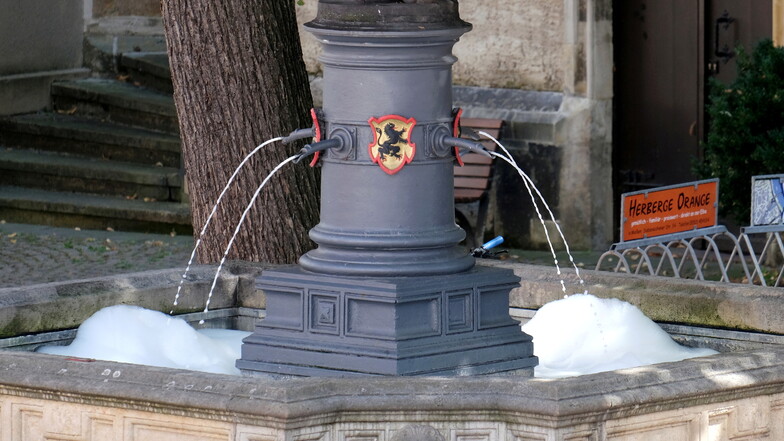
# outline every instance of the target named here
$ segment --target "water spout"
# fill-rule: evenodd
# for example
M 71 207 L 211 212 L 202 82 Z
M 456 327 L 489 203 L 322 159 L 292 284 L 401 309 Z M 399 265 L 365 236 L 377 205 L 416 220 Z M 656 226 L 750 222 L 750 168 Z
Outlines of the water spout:
M 482 155 L 488 157 L 492 157 L 492 153 L 485 149 L 485 148 L 481 143 L 461 138 L 452 137 L 448 136 L 445 136 L 440 139 L 440 145 L 451 146 L 455 146 L 461 149 L 461 154 L 466 151 L 468 151 Z
M 302 148 L 296 156 L 295 163 L 299 163 L 302 159 L 315 153 L 326 150 L 335 148 L 339 149 L 343 148 L 344 144 L 343 138 L 336 137 L 309 144 Z
M 316 136 L 317 131 L 315 127 L 307 128 L 299 129 L 293 131 L 287 136 L 282 138 L 282 144 L 289 144 L 301 139 L 312 138 Z

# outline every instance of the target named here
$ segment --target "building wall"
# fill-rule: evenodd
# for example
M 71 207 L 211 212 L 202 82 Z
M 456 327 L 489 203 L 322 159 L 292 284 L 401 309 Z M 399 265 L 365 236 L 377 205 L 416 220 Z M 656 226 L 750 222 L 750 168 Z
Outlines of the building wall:
M 560 91 L 564 88 L 563 38 L 564 20 L 564 3 L 550 0 L 460 0 L 460 17 L 473 25 L 473 29 L 462 37 L 453 50 L 459 61 L 453 68 L 454 83 L 458 85 L 513 89 Z M 317 59 L 319 47 L 312 37 L 301 29 L 304 57 L 308 70 L 314 74 L 320 70 Z M 304 23 L 314 18 L 317 10 L 317 1 L 306 0 L 304 5 L 296 6 L 299 22 Z
M 492 1 L 462 0 L 460 4 L 461 18 L 474 25 L 473 30 L 464 36 L 453 51 L 460 61 L 454 67 L 455 84 L 462 85 L 497 88 L 554 91 L 563 91 L 565 78 L 565 66 L 562 60 L 563 56 L 564 2 L 548 0 L 496 0 Z
M 773 2 L 772 6 L 773 12 L 772 16 L 773 24 L 773 36 L 774 44 L 778 46 L 784 46 L 784 0 L 772 0 Z
M 160 0 L 85 0 L 85 8 L 89 10 L 91 17 L 96 18 L 111 16 L 153 16 L 160 15 Z
M 0 16 L 0 51 L 3 55 L 0 59 L 0 75 L 7 75 L 79 67 L 81 63 L 82 26 L 81 13 L 81 0 L 65 0 L 54 2 L 47 0 L 15 0 L 2 2 L 3 12 Z
M 86 74 L 81 68 L 82 58 L 82 0 L 8 0 L 3 2 L 0 17 L 0 87 L 0 115 L 38 110 L 47 106 L 49 102 L 49 86 L 54 79 Z

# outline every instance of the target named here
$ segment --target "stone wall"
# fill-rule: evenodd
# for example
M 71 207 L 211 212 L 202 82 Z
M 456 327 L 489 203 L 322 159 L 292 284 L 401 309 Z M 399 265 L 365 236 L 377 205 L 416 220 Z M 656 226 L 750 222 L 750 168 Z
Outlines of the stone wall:
M 151 16 L 160 15 L 160 0 L 85 0 L 85 7 L 92 18 L 97 18 L 111 16 Z
M 85 76 L 87 71 L 81 68 L 82 60 L 82 33 L 83 29 L 82 8 L 82 0 L 11 0 L 3 3 L 3 11 L 0 15 L 0 85 L 0 115 L 34 111 L 47 107 L 49 103 L 49 86 L 55 79 Z
M 22 74 L 27 72 L 48 71 L 59 69 L 80 67 L 81 61 L 82 26 L 81 13 L 81 0 L 64 0 L 53 3 L 47 0 L 5 1 L 0 19 L 0 53 L 4 54 L 0 59 L 0 75 Z
M 564 9 L 567 2 L 544 0 L 460 0 L 460 17 L 473 25 L 472 31 L 464 35 L 454 48 L 454 53 L 460 61 L 453 68 L 454 84 L 490 88 L 560 91 L 564 88 L 565 81 L 564 44 Z M 301 29 L 304 59 L 310 73 L 317 73 L 320 69 L 317 59 L 319 49 L 313 38 Z M 305 4 L 297 7 L 298 21 L 303 23 L 315 18 L 317 9 L 315 0 L 305 0 Z
M 640 441 L 660 440 L 683 441 L 784 440 L 784 348 L 773 349 L 717 356 L 557 380 L 543 380 L 508 377 L 405 378 L 399 377 L 343 379 L 307 378 L 280 380 L 255 377 L 240 377 L 44 355 L 0 351 L 0 440 L 59 440 L 88 441 L 108 440 L 343 441 Z

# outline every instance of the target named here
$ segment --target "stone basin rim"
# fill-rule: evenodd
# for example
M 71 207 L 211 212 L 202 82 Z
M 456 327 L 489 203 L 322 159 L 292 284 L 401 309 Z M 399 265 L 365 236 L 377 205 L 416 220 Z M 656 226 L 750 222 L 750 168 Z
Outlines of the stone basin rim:
M 330 414 L 335 418 L 343 414 L 377 412 L 407 414 L 419 412 L 487 412 L 490 418 L 513 419 L 519 417 L 590 422 L 611 416 L 644 414 L 651 409 L 675 409 L 688 405 L 713 403 L 741 397 L 784 393 L 784 346 L 713 356 L 554 380 L 521 378 L 512 376 L 456 377 L 298 378 L 278 379 L 224 375 L 103 361 L 78 361 L 59 356 L 22 352 L 0 351 L 0 394 L 36 396 L 78 403 L 86 398 L 106 406 L 148 410 L 152 407 L 160 412 L 176 414 L 184 409 L 199 409 L 204 418 L 248 423 L 285 421 L 301 423 Z

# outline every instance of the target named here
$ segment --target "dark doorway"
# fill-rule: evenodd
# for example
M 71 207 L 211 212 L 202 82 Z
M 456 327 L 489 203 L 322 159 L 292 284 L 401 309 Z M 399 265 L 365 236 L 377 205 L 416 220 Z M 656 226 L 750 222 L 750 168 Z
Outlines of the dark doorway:
M 615 2 L 614 32 L 615 62 L 616 66 L 614 111 L 615 117 L 614 160 L 620 192 L 625 192 L 669 184 L 690 176 L 691 159 L 699 154 L 699 141 L 702 135 L 703 73 L 702 0 L 621 0 Z
M 614 57 L 615 61 L 613 159 L 615 197 L 616 205 L 621 193 L 689 181 L 696 179 L 691 170 L 692 162 L 701 156 L 700 144 L 705 133 L 706 123 L 704 116 L 705 92 L 708 76 L 715 75 L 722 81 L 730 81 L 736 76 L 735 49 L 738 44 L 750 49 L 758 40 L 772 36 L 772 0 L 614 0 Z

